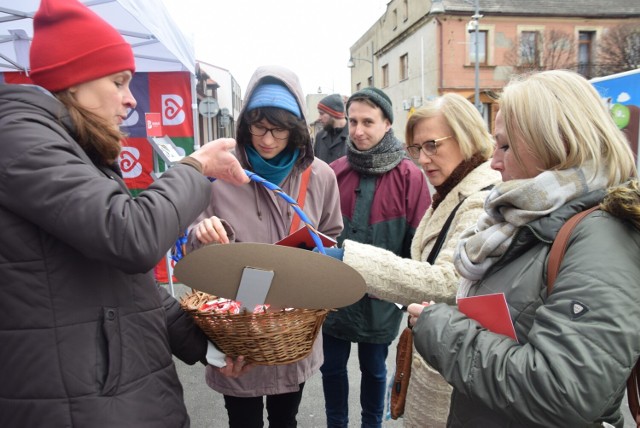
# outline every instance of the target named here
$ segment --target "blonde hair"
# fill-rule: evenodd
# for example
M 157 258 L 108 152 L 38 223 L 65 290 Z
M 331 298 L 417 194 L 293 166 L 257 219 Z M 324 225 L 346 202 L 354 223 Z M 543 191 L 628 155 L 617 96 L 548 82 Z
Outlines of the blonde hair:
M 521 140 L 526 142 L 528 149 L 535 158 L 541 161 L 544 170 L 563 170 L 591 163 L 595 173 L 602 168 L 608 176 L 608 186 L 620 183 L 635 175 L 635 167 L 632 153 L 624 135 L 616 126 L 595 88 L 584 78 L 575 72 L 564 70 L 553 70 L 514 77 L 505 88 L 500 99 L 500 109 L 509 141 Z M 522 165 L 521 154 L 522 147 L 512 144 L 511 148 L 517 161 Z
M 459 94 L 453 93 L 447 93 L 427 103 L 415 111 L 408 119 L 405 130 L 405 140 L 407 145 L 413 145 L 413 132 L 418 123 L 424 119 L 434 117 L 442 114 L 452 131 L 453 135 L 459 146 L 462 154 L 466 161 L 476 154 L 480 154 L 484 160 L 489 159 L 493 153 L 494 141 L 487 129 L 485 121 L 473 104 Z

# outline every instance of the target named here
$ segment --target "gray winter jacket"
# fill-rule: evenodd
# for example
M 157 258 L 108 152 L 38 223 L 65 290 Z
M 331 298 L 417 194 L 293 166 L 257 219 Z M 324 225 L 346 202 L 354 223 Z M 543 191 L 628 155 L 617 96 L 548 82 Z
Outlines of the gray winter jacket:
M 0 427 L 188 427 L 189 421 L 183 401 L 183 393 L 172 358 L 172 352 L 190 365 L 204 357 L 207 339 L 165 291 L 157 287 L 151 271 L 179 235 L 206 205 L 209 194 L 209 181 L 189 165 L 176 165 L 136 198 L 132 198 L 116 170 L 94 165 L 73 138 L 73 127 L 64 107 L 51 95 L 34 86 L 0 85 L 0 229 L 2 233 L 0 249 Z
M 618 427 L 624 426 L 620 408 L 630 370 L 640 353 L 640 233 L 628 223 L 600 210 L 590 214 L 574 230 L 552 293 L 547 297 L 546 286 L 547 259 L 550 246 L 562 224 L 575 213 L 594 205 L 602 199 L 603 192 L 597 191 L 574 200 L 552 213 L 521 228 L 507 252 L 471 290 L 470 295 L 505 293 L 519 343 L 500 335 L 489 332 L 450 306 L 438 304 L 426 308 L 414 328 L 415 346 L 428 363 L 437 369 L 454 388 L 448 425 L 452 427 L 574 427 L 599 426 L 603 421 Z

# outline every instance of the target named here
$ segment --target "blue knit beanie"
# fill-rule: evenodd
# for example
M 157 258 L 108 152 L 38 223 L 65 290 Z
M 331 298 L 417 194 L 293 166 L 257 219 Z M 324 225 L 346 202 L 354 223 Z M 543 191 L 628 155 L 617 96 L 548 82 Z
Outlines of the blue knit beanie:
M 256 87 L 252 94 L 246 109 L 248 111 L 262 107 L 274 107 L 283 109 L 288 111 L 300 118 L 302 118 L 301 110 L 293 94 L 283 85 L 275 83 L 264 83 Z

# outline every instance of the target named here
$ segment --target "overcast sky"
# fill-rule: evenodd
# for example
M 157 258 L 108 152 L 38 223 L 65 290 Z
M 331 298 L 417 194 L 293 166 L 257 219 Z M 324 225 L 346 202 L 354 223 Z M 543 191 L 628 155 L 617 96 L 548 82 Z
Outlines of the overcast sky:
M 316 93 L 320 86 L 323 93 L 337 92 L 347 96 L 350 92 L 350 70 L 347 66 L 350 48 L 385 12 L 388 0 L 329 0 L 314 2 L 294 0 L 162 0 L 174 20 L 188 38 L 193 40 L 197 59 L 229 70 L 244 92 L 253 71 L 261 65 L 276 64 L 288 67 L 299 76 L 305 93 Z

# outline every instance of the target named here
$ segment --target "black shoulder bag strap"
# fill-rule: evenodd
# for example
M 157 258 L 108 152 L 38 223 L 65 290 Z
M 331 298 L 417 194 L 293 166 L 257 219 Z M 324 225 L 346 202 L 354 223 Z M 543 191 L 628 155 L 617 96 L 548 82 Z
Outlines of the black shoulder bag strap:
M 465 197 L 457 204 L 448 217 L 439 234 L 437 238 L 436 242 L 433 247 L 427 258 L 427 262 L 432 265 L 437 257 L 443 245 L 447 235 L 448 231 L 457 211 L 462 204 L 466 199 Z M 483 191 L 493 189 L 494 185 L 490 185 L 480 190 Z

